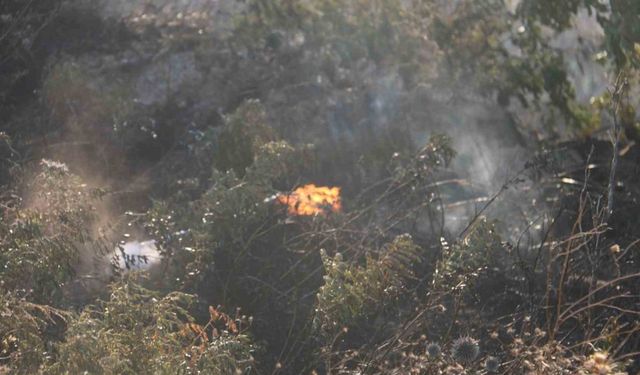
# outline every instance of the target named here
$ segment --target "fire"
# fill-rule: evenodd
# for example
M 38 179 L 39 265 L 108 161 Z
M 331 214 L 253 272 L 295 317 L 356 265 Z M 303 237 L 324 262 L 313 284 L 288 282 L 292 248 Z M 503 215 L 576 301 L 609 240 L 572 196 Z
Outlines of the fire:
M 278 202 L 288 206 L 288 211 L 290 215 L 310 215 L 325 214 L 329 211 L 334 212 L 338 212 L 341 210 L 340 187 L 320 187 L 313 184 L 309 184 L 297 188 L 295 191 L 289 194 L 279 194 L 277 197 Z

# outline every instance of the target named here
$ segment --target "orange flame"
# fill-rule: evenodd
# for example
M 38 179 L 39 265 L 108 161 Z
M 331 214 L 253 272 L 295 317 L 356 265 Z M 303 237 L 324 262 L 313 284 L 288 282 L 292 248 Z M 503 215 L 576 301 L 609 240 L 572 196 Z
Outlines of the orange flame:
M 319 187 L 313 184 L 309 184 L 304 186 L 298 187 L 295 191 L 288 195 L 280 194 L 277 197 L 278 202 L 288 206 L 288 213 L 291 215 L 310 215 L 325 214 L 329 211 L 334 212 L 338 212 L 341 210 L 340 187 Z

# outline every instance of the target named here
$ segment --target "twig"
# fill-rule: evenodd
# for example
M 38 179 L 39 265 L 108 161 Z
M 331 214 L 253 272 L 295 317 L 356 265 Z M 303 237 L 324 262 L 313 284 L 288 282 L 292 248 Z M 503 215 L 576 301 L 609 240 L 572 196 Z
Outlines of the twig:
M 606 218 L 608 219 L 613 213 L 615 182 L 615 175 L 619 157 L 620 137 L 621 133 L 620 124 L 618 118 L 618 114 L 625 89 L 627 85 L 626 79 L 621 72 L 618 76 L 615 84 L 614 91 L 611 93 L 613 102 L 612 105 L 612 113 L 614 125 L 612 137 L 611 141 L 613 146 L 612 155 L 612 159 L 610 169 L 608 190 Z
M 475 223 L 482 215 L 494 202 L 498 197 L 508 189 L 510 185 L 519 181 L 520 181 L 520 175 L 528 168 L 526 167 L 521 170 L 512 178 L 506 181 L 496 193 L 487 200 L 485 204 L 473 217 L 469 222 L 465 228 L 459 233 L 458 238 L 462 238 L 466 233 Z

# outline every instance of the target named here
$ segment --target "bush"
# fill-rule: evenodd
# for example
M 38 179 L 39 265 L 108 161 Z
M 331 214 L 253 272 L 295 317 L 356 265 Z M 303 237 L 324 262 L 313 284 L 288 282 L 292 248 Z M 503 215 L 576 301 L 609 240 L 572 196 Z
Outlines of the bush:
M 365 329 L 361 334 L 366 333 L 366 328 L 377 329 L 381 327 L 370 327 L 369 323 L 373 321 L 387 310 L 398 304 L 396 300 L 407 293 L 405 280 L 414 278 L 413 269 L 415 262 L 420 262 L 422 254 L 420 248 L 414 244 L 410 236 L 406 234 L 397 237 L 380 252 L 379 259 L 367 258 L 365 266 L 361 267 L 356 264 L 352 265 L 345 261 L 341 253 L 336 253 L 332 259 L 321 249 L 325 272 L 324 283 L 319 289 L 316 311 L 316 323 L 321 333 L 329 342 L 342 331 L 361 331 Z
M 56 346 L 57 360 L 43 369 L 47 373 L 79 373 L 86 372 L 106 374 L 187 374 L 204 372 L 214 374 L 249 373 L 254 366 L 252 354 L 254 348 L 249 339 L 228 316 L 224 315 L 228 325 L 222 333 L 218 332 L 215 325 L 221 314 L 212 309 L 211 321 L 204 327 L 197 324 L 187 310 L 194 301 L 193 296 L 175 292 L 164 296 L 139 286 L 129 278 L 110 286 L 110 299 L 97 306 L 88 306 L 76 317 L 69 322 L 65 341 Z
M 638 32 L 634 26 L 639 10 L 632 1 L 521 1 L 511 10 L 503 0 L 420 1 L 362 0 L 240 1 L 230 30 L 214 30 L 221 4 L 148 3 L 119 23 L 86 11 L 93 4 L 70 2 L 42 41 L 86 31 L 47 62 L 47 69 L 29 56 L 31 41 L 57 10 L 56 6 L 10 1 L 0 4 L 0 46 L 8 57 L 0 62 L 0 103 L 13 103 L 12 94 L 38 86 L 38 95 L 7 125 L 17 142 L 0 132 L 0 372 L 28 373 L 185 374 L 413 374 L 532 373 L 582 374 L 631 372 L 639 348 L 637 223 L 637 139 Z M 573 85 L 580 62 L 591 60 L 594 52 L 618 78 L 612 91 L 579 103 Z M 120 241 L 144 241 L 157 247 L 160 258 L 148 276 L 113 268 L 108 259 Z M 582 47 L 585 57 L 555 47 L 561 32 L 572 31 L 572 20 L 579 12 L 591 12 L 603 28 L 603 45 Z M 475 148 L 495 154 L 494 146 L 518 141 L 525 166 L 500 186 L 498 166 Z M 565 137 L 598 136 L 610 123 L 614 140 L 558 142 Z M 90 188 L 80 177 L 107 176 L 111 191 Z M 154 81 L 176 65 L 182 73 L 170 72 L 167 86 Z M 34 165 L 42 155 L 57 155 L 69 163 L 46 160 Z M 76 288 L 99 278 L 97 290 Z M 84 272 L 95 261 L 102 272 Z M 59 147 L 80 141 L 82 148 Z

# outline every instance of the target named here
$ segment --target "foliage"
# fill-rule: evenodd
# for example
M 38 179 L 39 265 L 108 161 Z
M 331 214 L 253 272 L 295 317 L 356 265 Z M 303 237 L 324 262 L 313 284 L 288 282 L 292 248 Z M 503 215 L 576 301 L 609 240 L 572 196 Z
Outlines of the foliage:
M 32 87 L 35 76 L 40 73 L 37 67 L 38 56 L 41 52 L 38 44 L 38 40 L 42 32 L 55 16 L 60 6 L 61 1 L 53 1 L 44 3 L 36 2 L 25 3 L 19 0 L 3 1 L 0 7 L 0 49 L 3 53 L 4 58 L 0 62 L 0 107 L 4 108 L 18 106 L 20 102 Z M 3 112 L 3 117 L 7 113 Z
M 239 108 L 227 119 L 225 127 L 217 139 L 218 146 L 216 149 L 214 158 L 215 162 L 214 166 L 219 170 L 225 172 L 232 169 L 238 176 L 243 176 L 246 168 L 250 166 L 253 162 L 258 149 L 272 139 L 270 135 L 270 130 L 266 125 L 266 114 L 263 107 L 256 101 L 250 101 L 245 103 Z
M 506 252 L 503 244 L 493 224 L 481 218 L 473 227 L 461 242 L 450 246 L 446 241 L 442 241 L 442 257 L 436 268 L 434 282 L 434 291 L 443 288 L 448 291 L 467 288 L 471 282 L 487 269 L 496 267 L 503 268 L 498 265 L 503 258 Z
M 549 26 L 557 30 L 564 30 L 571 27 L 571 18 L 584 9 L 590 13 L 595 13 L 597 20 L 603 28 L 605 33 L 605 41 L 604 45 L 612 57 L 614 63 L 619 70 L 629 63 L 638 68 L 639 58 L 636 46 L 640 39 L 640 31 L 632 20 L 638 17 L 640 13 L 640 8 L 637 2 L 625 0 L 617 0 L 606 3 L 590 0 L 574 0 L 563 2 L 525 0 L 519 5 L 519 14 L 530 22 L 539 22 L 543 25 Z
M 70 61 L 60 59 L 51 68 L 43 85 L 43 97 L 51 113 L 52 118 L 64 124 L 71 131 L 75 132 L 79 140 L 89 135 L 86 124 L 96 124 L 114 122 L 118 123 L 120 118 L 124 118 L 131 107 L 131 95 L 126 84 L 121 82 L 106 81 L 97 84 L 89 82 L 92 72 Z
M 59 30 L 77 13 L 57 16 L 57 4 L 9 2 L 0 4 L 0 48 L 7 53 L 0 66 L 0 104 L 24 100 L 24 112 L 11 105 L 7 134 L 0 132 L 0 372 L 26 373 L 185 374 L 411 374 L 532 373 L 582 374 L 633 372 L 639 347 L 638 302 L 637 175 L 639 38 L 637 1 L 522 0 L 512 9 L 503 0 L 417 1 L 372 0 L 243 1 L 233 15 L 230 30 L 218 30 L 210 9 L 178 11 L 179 1 L 159 6 L 149 3 L 120 22 L 103 18 L 105 33 L 90 50 L 52 46 L 58 53 L 41 64 L 29 47 L 46 25 Z M 588 46 L 605 69 L 617 76 L 614 90 L 595 94 L 589 104 L 576 99 L 574 56 L 555 47 L 559 37 L 574 29 L 574 18 L 587 13 L 603 28 L 602 45 Z M 507 134 L 531 162 L 500 186 L 492 160 L 474 160 L 473 148 L 492 148 L 491 138 Z M 282 203 L 297 187 L 313 183 L 341 191 L 341 208 L 301 216 Z M 109 256 L 133 236 L 156 245 L 159 258 L 145 277 L 115 268 Z M 147 83 L 154 88 L 163 66 L 193 71 L 197 78 L 168 88 L 149 104 L 138 97 Z M 12 94 L 32 86 L 24 77 L 37 81 L 38 92 L 13 98 Z M 90 279 L 98 285 L 98 293 L 75 288 Z M 93 260 L 102 267 L 99 273 L 87 273 L 84 264 Z M 497 193 L 471 178 L 485 174 Z M 559 155 L 552 169 L 543 155 Z M 610 124 L 613 143 L 601 136 Z M 575 133 L 595 137 L 584 143 Z M 95 190 L 87 181 L 109 187 Z
M 0 336 L 3 341 L 2 356 L 10 368 L 21 373 L 29 373 L 35 370 L 44 359 L 51 356 L 50 341 L 55 338 L 55 333 L 64 323 L 69 314 L 64 310 L 51 306 L 62 307 L 68 301 L 63 287 L 75 277 L 75 268 L 87 245 L 99 250 L 100 241 L 92 237 L 91 224 L 95 219 L 95 203 L 100 192 L 91 190 L 76 176 L 70 173 L 66 165 L 44 159 L 40 164 L 41 172 L 33 178 L 33 189 L 27 208 L 19 202 L 3 202 L 4 208 L 0 222 L 0 285 L 2 289 L 2 325 Z
M 57 346 L 58 360 L 45 369 L 45 373 L 80 373 L 85 371 L 108 374 L 184 374 L 204 372 L 216 374 L 247 373 L 252 367 L 252 347 L 247 337 L 236 328 L 229 332 L 207 334 L 204 328 L 211 328 L 214 321 L 204 327 L 195 324 L 187 309 L 195 300 L 192 296 L 176 292 L 164 296 L 140 286 L 128 279 L 110 286 L 111 292 L 109 300 L 98 306 L 87 306 L 77 318 L 70 321 L 67 330 L 67 340 Z
M 426 73 L 432 64 L 425 53 L 429 48 L 429 42 L 423 38 L 419 31 L 425 31 L 425 9 L 418 8 L 416 13 L 409 7 L 397 2 L 383 0 L 370 4 L 358 1 L 341 4 L 331 0 L 291 3 L 279 1 L 269 3 L 256 1 L 250 5 L 251 14 L 241 21 L 238 27 L 240 37 L 245 38 L 247 44 L 259 48 L 263 46 L 275 50 L 288 48 L 296 43 L 302 43 L 314 46 L 313 50 L 332 71 L 327 72 L 330 76 L 341 75 L 340 69 L 354 70 L 358 61 L 367 60 L 379 64 L 389 57 L 407 62 L 406 71 L 420 75 Z
M 91 223 L 95 218 L 95 202 L 99 193 L 89 189 L 78 178 L 69 172 L 66 165 L 44 159 L 41 164 L 43 171 L 35 177 L 33 184 L 39 187 L 33 191 L 32 201 L 28 209 L 15 208 L 4 212 L 0 226 L 2 237 L 0 257 L 0 283 L 6 288 L 39 303 L 56 304 L 62 299 L 62 286 L 74 276 L 74 267 L 78 262 L 81 250 L 87 245 L 99 245 L 99 240 L 92 238 Z
M 365 322 L 373 320 L 386 309 L 396 304 L 395 300 L 406 293 L 405 279 L 414 277 L 412 269 L 414 262 L 419 262 L 421 258 L 420 248 L 414 244 L 409 235 L 402 235 L 395 238 L 380 254 L 379 259 L 367 258 L 365 266 L 361 267 L 355 265 L 349 266 L 343 258 L 342 254 L 338 253 L 331 259 L 323 250 L 321 253 L 325 270 L 324 285 L 320 287 L 317 298 L 316 321 L 320 331 L 330 340 L 342 330 L 355 330 Z
M 53 355 L 50 344 L 47 340 L 45 333 L 48 326 L 62 323 L 69 317 L 69 313 L 48 306 L 31 303 L 24 299 L 7 292 L 0 296 L 0 339 L 0 371 L 21 374 L 35 373 L 41 363 Z

